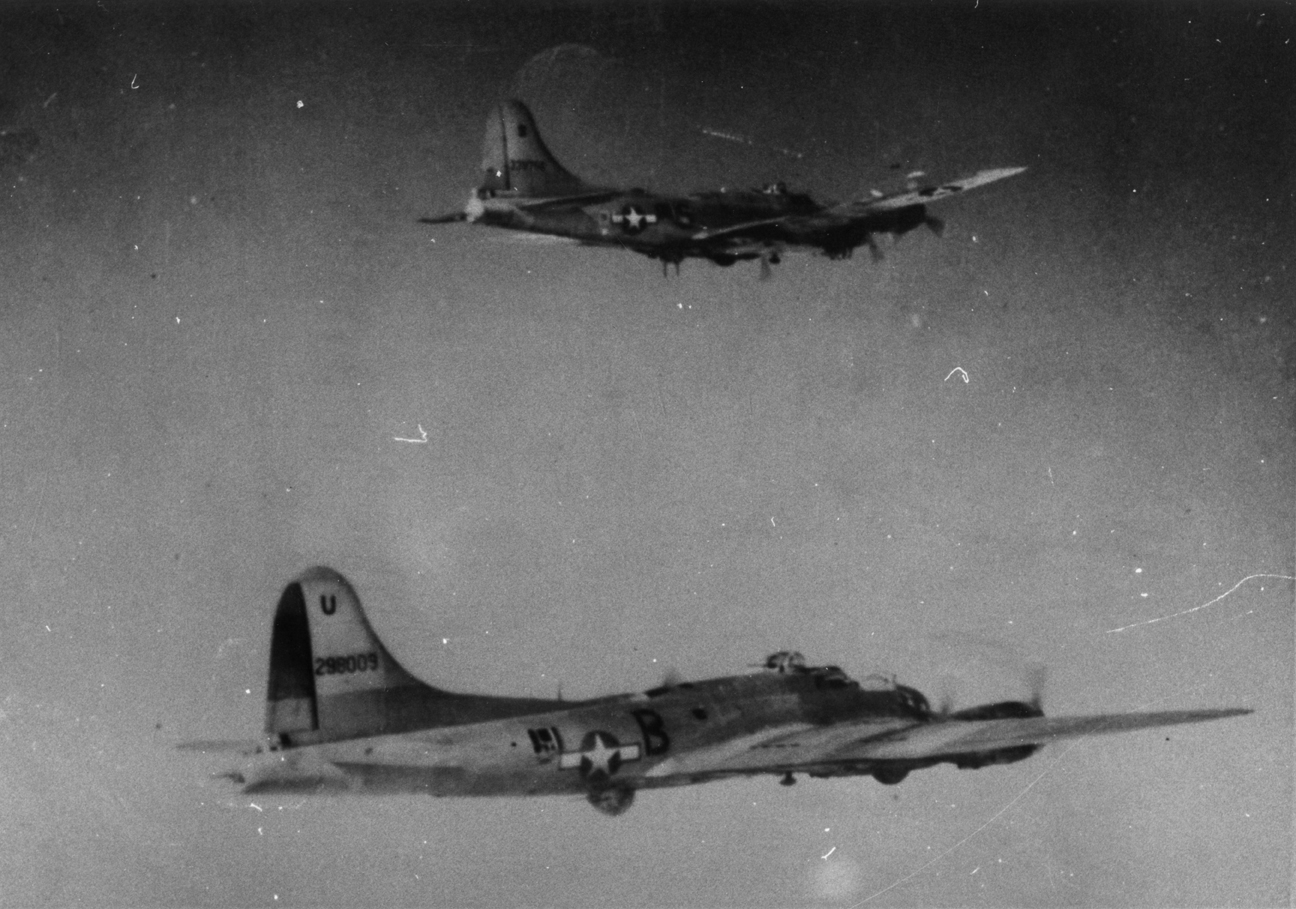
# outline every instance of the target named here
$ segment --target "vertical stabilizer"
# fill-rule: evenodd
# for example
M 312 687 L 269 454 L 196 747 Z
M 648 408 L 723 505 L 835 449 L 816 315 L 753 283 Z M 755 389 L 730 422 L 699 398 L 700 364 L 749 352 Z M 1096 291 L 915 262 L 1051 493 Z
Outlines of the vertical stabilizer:
M 414 678 L 396 662 L 372 630 L 351 585 L 339 573 L 319 566 L 308 570 L 285 588 L 278 605 L 273 627 L 265 730 L 286 745 L 403 731 L 410 706 L 453 697 Z
M 502 103 L 488 118 L 483 146 L 484 181 L 478 192 L 488 195 L 508 193 L 526 197 L 558 197 L 589 192 L 591 187 L 562 167 L 546 147 L 535 124 L 532 114 L 521 101 L 509 100 Z

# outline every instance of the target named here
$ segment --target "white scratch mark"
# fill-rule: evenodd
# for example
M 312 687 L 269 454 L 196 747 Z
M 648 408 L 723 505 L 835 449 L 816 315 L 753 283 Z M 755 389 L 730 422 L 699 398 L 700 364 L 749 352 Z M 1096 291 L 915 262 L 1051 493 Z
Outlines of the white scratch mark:
M 789 157 L 800 159 L 804 157 L 803 153 L 783 147 L 757 141 L 740 134 L 703 127 L 699 131 L 703 134 L 711 137 L 755 147 L 762 147 L 772 150 Z
M 821 857 L 823 860 L 827 860 L 835 850 L 836 847 L 834 846 L 825 854 Z
M 132 80 L 130 87 L 134 90 L 139 88 L 140 86 L 136 84 L 137 80 L 137 73 L 133 75 Z
M 958 849 L 991 825 L 1023 798 L 1043 777 L 1053 769 L 1077 743 L 1072 742 L 1045 768 L 1012 799 L 980 826 L 959 841 L 906 876 L 852 905 L 849 909 L 856 909 L 864 904 L 905 883 L 920 874 L 932 865 L 940 861 Z
M 1248 581 L 1259 578 L 1266 578 L 1288 580 L 1296 580 L 1293 576 L 1264 573 L 1257 573 L 1245 577 L 1228 590 L 1204 604 L 1169 615 L 1138 622 L 1112 629 L 1108 629 L 1106 633 L 1115 633 L 1138 627 L 1157 623 L 1199 611 L 1218 602 L 1232 593 Z
M 418 444 L 426 444 L 428 439 L 428 434 L 419 423 L 417 429 L 420 431 L 420 438 L 415 438 L 401 437 L 397 436 L 393 437 L 394 441 Z
M 966 371 L 961 367 L 956 367 L 944 378 L 946 382 L 957 373 L 961 375 L 962 380 L 966 385 L 969 381 L 969 377 Z
M 1051 465 L 1047 469 L 1047 473 L 1050 480 L 1050 485 L 1055 485 L 1055 483 L 1051 468 Z

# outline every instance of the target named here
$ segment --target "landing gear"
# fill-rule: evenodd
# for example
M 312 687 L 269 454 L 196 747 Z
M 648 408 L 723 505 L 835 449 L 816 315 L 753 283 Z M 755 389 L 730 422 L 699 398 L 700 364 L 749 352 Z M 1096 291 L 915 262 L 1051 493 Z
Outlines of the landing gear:
M 793 774 L 791 772 L 787 772 L 780 781 L 780 785 L 787 787 L 795 785 L 796 781 Z
M 609 788 L 594 790 L 588 794 L 587 799 L 591 805 L 601 812 L 610 816 L 618 816 L 631 806 L 635 797 L 635 790 L 623 787 L 615 786 Z
M 781 263 L 781 258 L 779 252 L 775 251 L 766 251 L 760 255 L 760 280 L 764 281 L 769 280 L 772 275 L 771 266 Z
M 903 781 L 907 776 L 909 771 L 903 768 L 881 768 L 873 771 L 874 778 L 880 783 L 886 785 L 896 785 Z

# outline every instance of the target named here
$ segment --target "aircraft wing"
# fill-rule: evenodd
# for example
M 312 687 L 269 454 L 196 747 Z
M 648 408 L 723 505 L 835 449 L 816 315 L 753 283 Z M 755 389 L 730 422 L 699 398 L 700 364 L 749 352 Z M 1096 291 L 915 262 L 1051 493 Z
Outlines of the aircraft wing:
M 936 720 L 922 723 L 872 720 L 817 726 L 803 724 L 760 733 L 715 747 L 674 756 L 649 772 L 650 776 L 684 772 L 701 775 L 726 775 L 768 771 L 777 772 L 838 764 L 848 765 L 873 761 L 925 761 L 1079 737 L 1204 721 L 1247 714 L 1252 710 L 1235 708 L 1225 709 L 1094 715 L 1090 716 L 1009 718 L 986 720 Z
M 915 189 L 889 195 L 837 204 L 812 213 L 784 214 L 748 221 L 711 230 L 702 230 L 692 235 L 694 241 L 706 241 L 758 233 L 764 228 L 777 228 L 798 233 L 818 231 L 850 226 L 873 216 L 931 203 L 1024 172 L 1025 166 L 983 170 L 970 176 L 938 185 Z
M 843 203 L 827 210 L 831 213 L 859 217 L 874 213 L 897 210 L 917 205 L 924 205 L 1024 172 L 1026 167 L 1010 167 L 984 170 L 970 176 L 935 186 L 925 187 L 885 196 Z
M 821 756 L 826 761 L 923 759 L 1053 742 L 1058 740 L 1211 720 L 1251 713 L 1248 709 L 1225 709 L 1094 715 L 1089 716 L 1009 718 L 973 721 L 951 720 L 919 724 L 881 736 L 849 742 Z

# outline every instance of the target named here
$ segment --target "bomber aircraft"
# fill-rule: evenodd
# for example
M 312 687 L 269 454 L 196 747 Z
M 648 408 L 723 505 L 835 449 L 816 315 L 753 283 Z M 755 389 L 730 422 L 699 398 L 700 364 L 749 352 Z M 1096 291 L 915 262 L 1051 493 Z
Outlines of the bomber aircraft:
M 662 261 L 663 271 L 687 258 L 702 258 L 727 267 L 740 260 L 760 260 L 763 278 L 788 250 L 810 250 L 834 259 L 849 258 L 857 247 L 867 244 L 876 259 L 881 256 L 877 235 L 899 236 L 924 225 L 939 235 L 944 224 L 927 212 L 926 205 L 1023 172 L 1025 167 L 992 168 L 952 182 L 919 187 L 916 182 L 901 192 L 840 203 L 822 203 L 805 194 L 790 192 L 782 182 L 751 191 L 716 190 L 680 196 L 591 185 L 567 171 L 548 150 L 527 107 L 518 100 L 507 100 L 489 116 L 483 148 L 484 182 L 472 192 L 464 211 L 419 220 L 431 224 L 466 222 L 558 238 L 584 245 L 622 247 Z
M 811 777 L 870 776 L 882 784 L 898 784 L 912 771 L 943 763 L 971 769 L 1023 760 L 1047 743 L 1061 739 L 1209 720 L 1251 713 L 1237 708 L 1045 718 L 1039 700 L 995 702 L 960 710 L 934 709 L 920 692 L 881 675 L 854 680 L 836 666 L 809 666 L 799 653 L 783 651 L 768 656 L 757 673 L 664 685 L 645 691 L 574 701 L 458 694 L 431 687 L 400 667 L 375 634 L 350 583 L 333 569 L 315 566 L 286 585 L 273 618 L 264 744 L 243 746 L 243 765 L 218 776 L 242 785 L 244 793 L 415 793 L 438 796 L 584 795 L 598 810 L 614 816 L 629 808 L 637 791 L 768 773 L 790 786 L 798 773 Z M 241 750 L 237 743 L 208 741 L 181 745 L 193 751 Z

